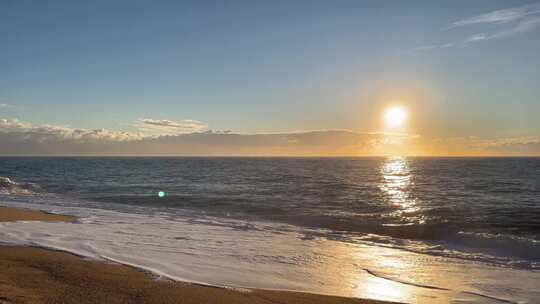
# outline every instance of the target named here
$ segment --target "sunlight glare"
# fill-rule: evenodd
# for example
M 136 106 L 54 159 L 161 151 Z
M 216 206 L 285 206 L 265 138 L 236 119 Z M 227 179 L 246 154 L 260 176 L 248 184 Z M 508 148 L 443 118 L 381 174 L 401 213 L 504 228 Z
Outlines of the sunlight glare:
M 387 125 L 393 128 L 399 127 L 402 126 L 405 121 L 407 114 L 404 108 L 402 107 L 391 107 L 386 110 L 384 116 L 385 121 Z

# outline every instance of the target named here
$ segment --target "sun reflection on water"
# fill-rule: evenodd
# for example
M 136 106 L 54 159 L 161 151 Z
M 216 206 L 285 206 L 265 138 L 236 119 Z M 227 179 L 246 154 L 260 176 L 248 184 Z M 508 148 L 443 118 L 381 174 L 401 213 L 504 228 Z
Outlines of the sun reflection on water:
M 381 168 L 381 174 L 383 181 L 379 187 L 390 203 L 399 209 L 392 213 L 392 216 L 404 216 L 419 211 L 420 209 L 416 200 L 412 195 L 411 190 L 413 183 L 412 174 L 408 160 L 403 157 L 393 157 L 386 159 Z M 425 221 L 420 218 L 415 221 L 422 224 Z
M 356 244 L 356 245 L 330 241 L 323 241 L 318 248 L 318 250 L 329 250 L 325 255 L 331 256 L 328 261 L 331 263 L 320 265 L 324 267 L 316 268 L 321 272 L 321 276 L 325 278 L 323 284 L 321 281 L 321 288 L 326 290 L 328 294 L 337 294 L 346 295 L 352 297 L 376 299 L 386 301 L 393 301 L 403 303 L 412 303 L 418 296 L 418 291 L 414 287 L 394 281 L 389 279 L 383 278 L 392 274 L 403 272 L 409 273 L 414 269 L 416 265 L 402 261 L 400 255 L 391 254 L 388 249 Z
M 320 288 L 324 293 L 405 303 L 450 303 L 456 299 L 469 303 L 483 303 L 481 297 L 463 291 L 478 291 L 467 282 L 468 274 L 463 271 L 463 264 L 449 261 L 441 257 L 431 256 L 394 248 L 389 244 L 384 245 L 359 242 L 354 244 L 346 242 L 326 240 L 318 240 L 317 252 L 326 258 L 317 261 L 325 261 L 318 265 L 310 277 L 319 284 Z M 415 173 L 417 169 L 413 160 L 402 157 L 390 157 L 379 164 L 377 181 L 383 203 L 391 209 L 383 218 L 386 227 L 391 232 L 414 231 L 416 225 L 429 229 L 426 225 L 428 205 L 424 200 L 417 199 L 415 193 Z M 384 234 L 377 237 L 385 237 Z
M 404 302 L 410 302 L 410 291 L 407 285 L 399 284 L 388 280 L 372 276 L 363 282 L 359 284 L 360 289 L 363 290 L 362 296 L 369 298 L 385 300 Z

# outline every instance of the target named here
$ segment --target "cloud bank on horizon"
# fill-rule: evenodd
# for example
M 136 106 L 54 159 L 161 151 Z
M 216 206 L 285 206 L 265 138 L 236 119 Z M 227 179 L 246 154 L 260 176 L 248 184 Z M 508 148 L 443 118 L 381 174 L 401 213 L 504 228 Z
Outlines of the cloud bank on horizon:
M 143 125 L 138 132 L 125 132 L 102 129 L 90 130 L 65 126 L 45 125 L 36 125 L 14 119 L 0 119 L 0 155 L 193 155 L 256 156 L 366 156 L 400 154 L 407 148 L 404 154 L 421 155 L 462 155 L 466 150 L 468 155 L 540 155 L 540 137 L 520 137 L 488 139 L 471 136 L 456 138 L 439 138 L 427 139 L 417 135 L 405 134 L 365 133 L 344 130 L 326 130 L 299 132 L 256 134 L 242 134 L 209 130 L 207 125 L 195 120 L 185 120 L 178 122 L 167 120 L 141 119 L 137 122 Z M 150 132 L 144 132 L 149 124 Z M 157 135 L 156 130 L 164 131 Z

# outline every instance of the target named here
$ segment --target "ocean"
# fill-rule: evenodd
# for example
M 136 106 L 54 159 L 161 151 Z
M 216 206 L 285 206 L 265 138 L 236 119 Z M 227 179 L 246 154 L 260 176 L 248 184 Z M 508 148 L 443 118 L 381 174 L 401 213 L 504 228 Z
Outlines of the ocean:
M 319 293 L 421 303 L 490 303 L 494 302 L 531 303 L 540 296 L 540 158 L 417 158 L 411 157 L 343 158 L 93 157 L 1 157 L 0 162 L 0 205 L 32 208 L 80 216 L 77 223 L 41 223 L 21 222 L 0 224 L 0 242 L 28 244 L 69 251 L 92 258 L 114 261 L 146 269 L 158 276 L 220 286 L 297 290 Z

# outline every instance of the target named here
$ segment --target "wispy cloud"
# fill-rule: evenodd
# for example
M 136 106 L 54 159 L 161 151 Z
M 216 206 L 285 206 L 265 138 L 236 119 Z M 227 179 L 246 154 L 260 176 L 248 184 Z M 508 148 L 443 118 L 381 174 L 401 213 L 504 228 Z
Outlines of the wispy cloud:
M 498 10 L 478 15 L 473 16 L 460 20 L 454 22 L 446 28 L 449 29 L 471 25 L 478 24 L 501 23 L 506 23 L 521 20 L 535 14 L 540 14 L 540 3 L 535 3 L 522 6 Z
M 488 40 L 506 38 L 514 36 L 540 28 L 540 17 L 536 15 L 540 14 L 540 2 L 528 5 L 499 10 L 471 17 L 454 22 L 446 29 L 484 24 L 506 24 L 493 32 L 489 33 L 479 33 L 471 35 L 464 40 L 464 44 L 468 44 Z
M 0 109 L 3 108 L 10 108 L 14 107 L 13 105 L 6 103 L 0 103 Z
M 464 27 L 472 27 L 476 25 L 489 25 L 487 24 L 499 25 L 497 30 L 472 34 L 460 41 L 448 43 L 419 46 L 410 51 L 432 51 L 459 46 L 466 46 L 475 43 L 488 40 L 507 38 L 515 36 L 535 30 L 540 28 L 540 2 L 532 4 L 504 9 L 473 16 L 456 21 L 444 28 L 444 30 L 449 30 Z
M 465 40 L 466 43 L 475 42 L 483 40 L 489 39 L 489 37 L 491 37 L 486 34 L 474 34 Z
M 420 46 L 415 48 L 410 51 L 429 51 L 441 49 L 450 48 L 454 46 L 454 44 L 452 43 L 447 43 L 443 44 L 439 44 Z
M 502 29 L 496 32 L 490 34 L 486 33 L 478 34 L 473 35 L 465 39 L 465 43 L 477 42 L 485 40 L 506 38 L 514 36 L 534 30 L 540 27 L 540 16 L 535 18 L 531 18 L 523 20 L 519 22 L 511 27 Z
M 159 135 L 170 135 L 190 133 L 208 131 L 208 125 L 196 120 L 188 119 L 177 121 L 179 122 L 168 120 L 160 120 L 145 118 L 143 119 L 139 119 L 136 127 L 142 132 L 150 134 Z

